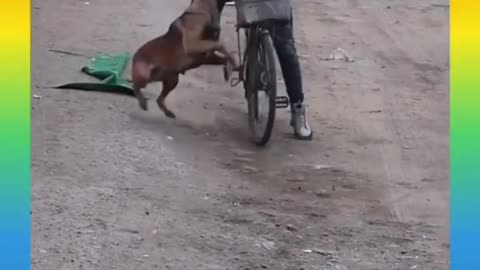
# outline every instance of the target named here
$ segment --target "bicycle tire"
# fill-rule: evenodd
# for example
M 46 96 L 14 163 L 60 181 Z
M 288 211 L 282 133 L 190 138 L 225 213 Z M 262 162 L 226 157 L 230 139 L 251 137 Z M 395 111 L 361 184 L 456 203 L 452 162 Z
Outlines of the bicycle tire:
M 265 146 L 269 141 L 271 137 L 275 121 L 277 88 L 276 85 L 276 72 L 274 48 L 271 36 L 269 31 L 265 29 L 257 30 L 253 32 L 255 36 L 248 53 L 247 64 L 247 94 L 248 112 L 249 128 L 253 142 L 258 146 Z M 268 114 L 263 132 L 259 132 L 257 126 L 259 104 L 258 99 L 258 93 L 263 87 L 268 96 Z M 266 74 L 266 82 L 259 78 L 259 74 Z M 268 85 L 265 88 L 263 84 Z M 260 60 L 264 63 L 259 63 Z

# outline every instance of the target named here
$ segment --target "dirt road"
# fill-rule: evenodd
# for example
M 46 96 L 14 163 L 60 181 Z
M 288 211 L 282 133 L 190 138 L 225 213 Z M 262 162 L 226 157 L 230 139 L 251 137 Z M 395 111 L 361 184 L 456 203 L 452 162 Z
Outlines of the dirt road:
M 448 269 L 449 111 L 449 86 L 448 1 L 295 0 L 295 29 L 304 75 L 309 115 L 316 135 L 312 143 L 292 140 L 288 111 L 279 111 L 271 146 L 260 151 L 247 142 L 246 108 L 240 88 L 231 88 L 223 82 L 220 67 L 203 67 L 181 78 L 181 83 L 168 102 L 177 115 L 177 120 L 166 119 L 153 105 L 149 112 L 140 111 L 134 98 L 67 90 L 53 90 L 49 86 L 87 79 L 79 70 L 95 52 L 132 52 L 145 41 L 164 32 L 169 23 L 182 11 L 189 1 L 121 0 L 84 1 L 74 0 L 33 0 L 32 92 L 42 98 L 32 100 L 32 194 L 33 214 L 32 267 L 37 270 L 106 269 L 271 269 L 432 270 Z M 225 38 L 230 48 L 236 49 L 233 30 L 234 10 L 227 8 L 223 17 Z M 356 62 L 324 61 L 338 47 L 350 52 Z M 69 50 L 86 56 L 72 56 L 53 53 L 49 49 Z M 158 85 L 151 85 L 147 91 L 158 93 Z

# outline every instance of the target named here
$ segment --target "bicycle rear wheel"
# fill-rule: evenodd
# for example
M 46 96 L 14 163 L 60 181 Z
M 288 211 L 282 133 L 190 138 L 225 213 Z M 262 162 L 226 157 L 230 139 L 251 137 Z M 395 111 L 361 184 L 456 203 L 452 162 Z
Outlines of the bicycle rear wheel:
M 246 95 L 248 106 L 248 111 L 249 127 L 252 139 L 256 145 L 263 146 L 267 144 L 271 136 L 275 120 L 277 87 L 276 86 L 276 72 L 274 50 L 273 43 L 269 31 L 264 29 L 260 30 L 256 29 L 248 34 L 254 35 L 248 51 L 246 67 Z

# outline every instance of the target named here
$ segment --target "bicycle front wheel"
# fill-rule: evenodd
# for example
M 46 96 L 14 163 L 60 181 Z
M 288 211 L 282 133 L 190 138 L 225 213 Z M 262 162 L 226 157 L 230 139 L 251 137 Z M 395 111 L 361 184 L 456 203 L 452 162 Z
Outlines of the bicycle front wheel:
M 276 68 L 275 63 L 274 48 L 271 36 L 269 30 L 260 30 L 257 34 L 253 43 L 249 50 L 248 54 L 246 71 L 247 75 L 247 85 L 246 94 L 248 106 L 249 125 L 251 136 L 255 144 L 259 146 L 263 146 L 267 144 L 271 136 L 275 120 L 277 87 L 276 82 Z

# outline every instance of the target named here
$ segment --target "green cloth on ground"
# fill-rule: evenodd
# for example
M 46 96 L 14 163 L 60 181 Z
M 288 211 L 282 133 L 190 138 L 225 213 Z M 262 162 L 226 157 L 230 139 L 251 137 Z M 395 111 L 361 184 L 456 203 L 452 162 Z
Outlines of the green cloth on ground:
M 88 64 L 81 69 L 82 72 L 102 81 L 98 83 L 90 83 L 86 82 L 70 83 L 55 87 L 61 89 L 75 89 L 89 91 L 94 91 L 135 96 L 131 84 L 125 79 L 122 76 L 130 57 L 129 53 L 124 53 L 115 55 L 106 53 L 99 53 L 94 56 Z

